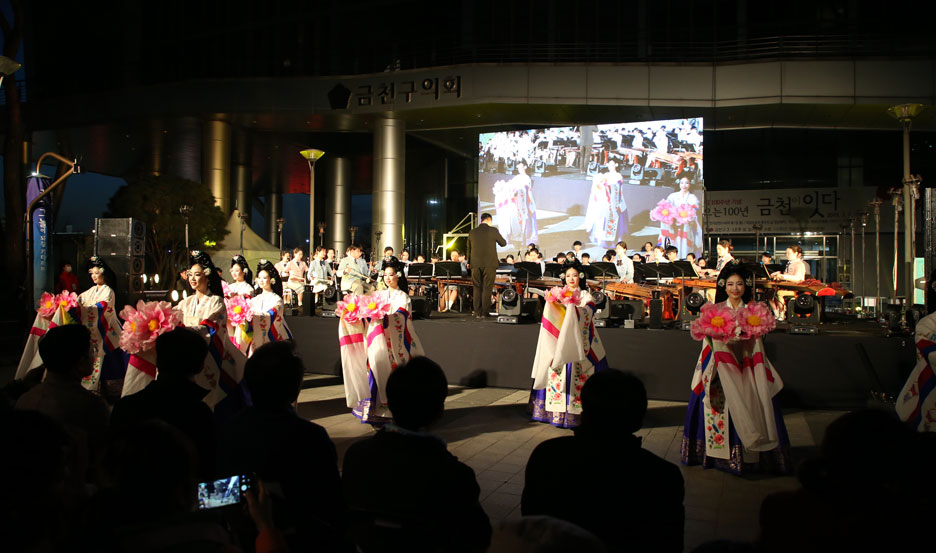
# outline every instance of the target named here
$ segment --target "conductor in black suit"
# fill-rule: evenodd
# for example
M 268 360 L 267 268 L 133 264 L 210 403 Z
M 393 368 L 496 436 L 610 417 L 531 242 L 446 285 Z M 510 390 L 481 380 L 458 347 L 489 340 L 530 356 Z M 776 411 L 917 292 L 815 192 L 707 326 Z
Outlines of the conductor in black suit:
M 484 318 L 489 310 L 491 297 L 497 268 L 499 264 L 495 245 L 506 246 L 507 242 L 501 235 L 497 229 L 492 226 L 492 216 L 488 213 L 483 213 L 480 218 L 480 224 L 469 233 L 470 253 L 469 261 L 473 287 L 473 315 L 480 319 Z

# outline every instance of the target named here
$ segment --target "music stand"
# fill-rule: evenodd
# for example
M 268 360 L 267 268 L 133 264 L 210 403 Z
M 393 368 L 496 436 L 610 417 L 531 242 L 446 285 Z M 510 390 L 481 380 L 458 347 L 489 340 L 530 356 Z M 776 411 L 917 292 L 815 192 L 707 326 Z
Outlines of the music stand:
M 557 263 L 545 263 L 545 269 L 543 272 L 543 276 L 559 278 L 563 271 L 563 264 Z
M 758 263 L 742 262 L 741 265 L 742 268 L 751 273 L 754 278 L 769 278 L 769 272 L 766 266 L 762 263 Z
M 611 278 L 618 279 L 618 274 L 617 269 L 614 263 L 608 262 L 595 262 L 583 267 L 589 279 L 597 279 L 600 277 Z
M 765 264 L 764 266 L 767 271 L 769 276 L 770 273 L 777 272 L 783 273 L 785 269 L 784 265 L 780 264 Z
M 435 270 L 435 276 L 444 279 L 461 278 L 462 274 L 461 263 L 457 261 L 441 261 L 434 264 Z
M 419 286 L 422 277 L 432 278 L 434 266 L 429 263 L 413 263 L 409 265 L 407 278 L 410 279 L 416 276 L 416 285 Z
M 514 264 L 516 279 L 534 280 L 539 279 L 542 275 L 542 268 L 538 262 L 520 262 Z
M 682 278 L 698 278 L 698 274 L 696 266 L 690 261 L 681 260 L 670 263 L 674 269 L 674 273 L 679 275 Z

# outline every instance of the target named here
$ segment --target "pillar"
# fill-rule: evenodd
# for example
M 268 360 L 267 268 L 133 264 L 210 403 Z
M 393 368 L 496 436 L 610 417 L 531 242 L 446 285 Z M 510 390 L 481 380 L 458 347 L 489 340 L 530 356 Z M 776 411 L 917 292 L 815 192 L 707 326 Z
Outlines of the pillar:
M 392 246 L 396 252 L 402 248 L 403 238 L 405 171 L 405 129 L 403 120 L 388 118 L 379 118 L 375 120 L 374 139 L 374 167 L 372 199 L 372 247 L 376 250 L 381 250 L 387 246 Z M 383 232 L 378 245 L 375 233 L 378 229 Z M 377 251 L 376 255 L 380 256 L 382 251 Z
M 200 182 L 204 175 L 201 172 L 202 146 L 202 130 L 201 123 L 196 117 L 182 117 L 173 122 L 170 134 L 170 155 L 168 160 L 166 173 L 190 180 Z
M 244 128 L 238 128 L 233 133 L 233 196 L 235 203 L 234 207 L 242 214 L 246 216 L 246 222 L 249 227 L 251 221 L 252 207 L 250 153 L 248 133 Z
M 332 157 L 330 161 L 326 187 L 327 193 L 326 205 L 328 212 L 326 220 L 327 224 L 325 238 L 325 247 L 333 247 L 336 251 L 336 257 L 342 257 L 350 241 L 348 228 L 351 224 L 350 161 L 347 157 Z
M 229 122 L 220 120 L 210 120 L 204 123 L 203 140 L 203 182 L 209 186 L 217 206 L 220 207 L 226 218 L 231 214 L 231 196 L 230 192 L 231 176 L 231 126 Z
M 160 176 L 165 172 L 164 161 L 165 139 L 167 132 L 161 120 L 151 120 L 149 127 L 150 146 L 147 172 L 154 176 Z
M 277 145 L 272 151 L 269 184 L 266 196 L 265 209 L 265 216 L 267 227 L 267 231 L 268 241 L 275 246 L 279 247 L 280 234 L 277 227 L 277 220 L 282 214 L 283 174 L 282 153 Z M 288 248 L 288 244 L 283 243 L 284 248 Z

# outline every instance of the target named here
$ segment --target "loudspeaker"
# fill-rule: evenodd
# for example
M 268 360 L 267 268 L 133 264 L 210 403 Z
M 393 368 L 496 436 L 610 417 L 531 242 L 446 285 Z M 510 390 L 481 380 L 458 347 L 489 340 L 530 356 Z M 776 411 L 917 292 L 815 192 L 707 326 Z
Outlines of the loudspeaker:
M 112 256 L 143 256 L 145 252 L 145 225 L 142 221 L 129 218 L 110 219 L 98 218 L 95 222 L 95 249 L 99 257 L 106 258 Z
M 315 312 L 314 294 L 311 292 L 310 288 L 307 284 L 302 293 L 302 305 L 300 311 L 300 316 L 314 316 Z
M 429 319 L 431 314 L 433 303 L 425 296 L 411 296 L 412 306 L 412 315 L 414 319 Z
M 659 298 L 654 298 L 650 300 L 649 307 L 649 328 L 654 329 L 662 329 L 663 317 L 663 300 Z
M 322 317 L 335 317 L 335 311 L 337 307 L 337 303 L 340 299 L 340 295 L 337 289 L 334 285 L 330 285 L 322 293 Z
M 635 324 L 643 323 L 646 316 L 645 303 L 641 300 L 616 300 L 612 306 L 612 316 L 616 316 L 620 320 L 634 319 Z
M 116 297 L 117 307 L 121 308 L 126 304 L 134 305 L 138 299 L 142 299 L 144 286 L 143 277 L 145 265 L 143 257 L 134 257 L 118 255 L 114 255 L 106 257 L 101 256 L 108 268 L 110 277 L 114 281 L 108 283 L 113 287 Z

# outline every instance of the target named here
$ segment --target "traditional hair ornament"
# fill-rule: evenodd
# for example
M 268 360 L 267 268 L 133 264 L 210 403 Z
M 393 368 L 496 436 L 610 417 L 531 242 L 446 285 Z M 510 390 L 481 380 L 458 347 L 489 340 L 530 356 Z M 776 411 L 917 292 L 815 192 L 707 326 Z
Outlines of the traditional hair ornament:
M 717 286 L 723 288 L 726 286 L 726 279 L 719 279 L 717 282 Z
M 106 266 L 103 261 L 100 257 L 95 255 L 90 258 L 88 262 L 88 269 L 96 267 L 102 269 Z
M 205 252 L 198 250 L 192 250 L 190 254 L 190 264 L 197 264 L 202 266 L 202 267 L 214 269 L 214 266 L 209 255 Z

